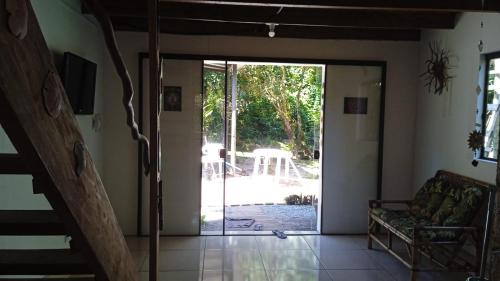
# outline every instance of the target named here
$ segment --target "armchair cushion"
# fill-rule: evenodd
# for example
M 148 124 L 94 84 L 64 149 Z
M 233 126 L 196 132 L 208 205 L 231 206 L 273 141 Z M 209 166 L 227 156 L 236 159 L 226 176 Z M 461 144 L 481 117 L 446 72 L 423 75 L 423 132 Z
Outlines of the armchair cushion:
M 424 226 L 429 226 L 433 224 L 430 220 L 423 218 L 418 218 L 414 216 L 404 217 L 396 218 L 390 221 L 389 224 L 408 237 L 412 238 L 414 234 L 413 232 L 415 227 Z M 420 241 L 430 241 L 434 242 L 441 241 L 452 241 L 457 239 L 458 235 L 457 231 L 441 230 L 421 230 L 416 234 L 420 239 Z
M 402 217 L 406 217 L 410 215 L 408 210 L 395 210 L 384 208 L 375 208 L 371 210 L 372 214 L 380 218 L 385 221 L 390 221 L 394 219 Z
M 453 226 L 468 225 L 472 222 L 482 203 L 485 198 L 486 192 L 479 187 L 469 185 L 462 189 L 461 189 L 459 201 L 457 203 L 451 210 L 450 215 L 443 221 L 442 225 L 447 226 Z
M 424 185 L 417 193 L 415 197 L 410 205 L 410 213 L 415 216 L 423 218 L 430 219 L 433 215 L 439 208 L 445 198 L 450 187 L 449 183 L 441 178 L 435 177 L 428 180 Z

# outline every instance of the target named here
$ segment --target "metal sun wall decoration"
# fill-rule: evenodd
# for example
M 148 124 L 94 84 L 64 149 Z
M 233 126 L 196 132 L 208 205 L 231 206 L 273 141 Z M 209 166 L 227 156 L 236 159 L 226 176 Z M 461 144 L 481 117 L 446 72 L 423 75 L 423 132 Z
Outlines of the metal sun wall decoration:
M 480 131 L 476 130 L 475 130 L 469 134 L 468 142 L 468 146 L 474 153 L 475 154 L 479 152 L 482 147 L 483 141 L 483 136 Z M 475 158 L 472 162 L 472 164 L 475 168 L 478 164 L 478 162 Z
M 426 83 L 425 86 L 428 87 L 429 93 L 433 90 L 435 94 L 441 95 L 446 88 L 447 91 L 449 82 L 454 76 L 449 75 L 449 70 L 451 69 L 450 62 L 450 58 L 449 51 L 441 48 L 437 42 L 429 43 L 429 48 L 431 53 L 431 57 L 425 61 L 426 67 L 426 72 L 420 75 L 425 79 Z

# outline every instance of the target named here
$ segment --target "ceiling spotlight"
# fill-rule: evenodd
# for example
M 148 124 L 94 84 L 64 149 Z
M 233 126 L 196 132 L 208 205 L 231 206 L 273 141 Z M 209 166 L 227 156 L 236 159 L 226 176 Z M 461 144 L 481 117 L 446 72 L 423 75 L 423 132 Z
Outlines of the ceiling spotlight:
M 267 23 L 265 24 L 269 26 L 269 32 L 268 34 L 270 38 L 271 38 L 275 37 L 276 33 L 275 32 L 275 28 L 278 24 L 271 23 Z

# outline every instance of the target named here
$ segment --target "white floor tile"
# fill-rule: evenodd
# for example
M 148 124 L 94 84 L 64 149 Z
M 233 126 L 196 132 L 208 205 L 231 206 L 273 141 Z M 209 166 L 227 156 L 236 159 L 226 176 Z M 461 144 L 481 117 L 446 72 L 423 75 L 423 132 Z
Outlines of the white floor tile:
M 241 271 L 215 271 L 205 270 L 203 273 L 203 281 L 267 281 L 268 279 L 264 270 L 255 270 L 247 271 L 249 270 Z
M 205 249 L 206 237 L 160 237 L 160 241 L 159 246 L 160 250 L 200 250 Z
M 205 250 L 204 267 L 205 270 L 231 271 L 252 270 L 264 270 L 263 262 L 258 250 L 236 249 L 228 249 L 224 250 Z
M 257 244 L 256 240 L 254 236 L 219 236 L 215 237 L 206 237 L 206 249 L 257 249 Z
M 202 281 L 202 271 L 171 271 L 167 272 L 160 272 L 159 275 L 159 281 Z M 149 281 L 149 273 L 147 272 L 141 272 L 139 279 L 141 281 Z
M 144 263 L 147 258 L 147 255 L 150 253 L 147 251 L 131 251 L 131 254 L 134 261 L 136 271 L 139 271 L 142 267 Z
M 202 270 L 203 265 L 203 261 L 204 251 L 196 250 L 169 250 L 165 251 L 160 251 L 159 256 L 159 271 L 163 272 L 168 271 L 173 271 L 188 270 L 195 271 Z M 149 261 L 149 257 L 142 266 L 141 271 L 148 271 Z
M 341 269 L 380 269 L 379 265 L 368 255 L 368 251 L 362 250 L 349 250 L 327 251 L 320 250 L 315 252 L 323 265 L 324 265 L 325 269 Z
M 261 251 L 261 255 L 263 259 L 266 270 L 317 270 L 322 269 L 320 262 L 315 255 L 312 250 L 277 250 L 273 251 Z
M 289 236 L 285 239 L 281 239 L 274 236 L 257 236 L 256 239 L 260 250 L 306 250 L 311 248 L 309 246 L 301 236 Z
M 318 236 L 304 236 L 305 240 L 313 250 L 335 251 L 336 250 L 367 250 L 367 238 L 364 236 Z
M 334 281 L 352 280 L 361 281 L 395 281 L 388 273 L 382 270 L 329 270 L 328 272 Z
M 130 251 L 138 251 L 143 250 L 147 251 L 149 248 L 149 238 L 144 237 L 140 237 L 128 236 L 125 239 Z
M 270 281 L 330 281 L 332 280 L 326 270 L 283 270 L 281 271 L 270 271 L 269 274 Z M 345 281 L 350 280 L 354 280 L 359 281 L 355 279 L 345 279 Z

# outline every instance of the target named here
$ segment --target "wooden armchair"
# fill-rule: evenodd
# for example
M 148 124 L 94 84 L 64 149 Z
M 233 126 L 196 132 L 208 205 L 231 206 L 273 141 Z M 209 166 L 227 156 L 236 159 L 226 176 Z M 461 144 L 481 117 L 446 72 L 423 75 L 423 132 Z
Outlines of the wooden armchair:
M 411 281 L 416 280 L 418 271 L 455 271 L 478 272 L 482 248 L 483 227 L 486 215 L 488 194 L 493 186 L 489 184 L 445 171 L 438 171 L 435 177 L 431 178 L 419 191 L 413 200 L 369 200 L 368 230 L 368 248 L 371 249 L 374 240 L 411 270 Z M 394 236 L 401 239 L 406 247 L 407 254 L 397 252 L 393 247 Z M 421 255 L 429 259 L 435 267 L 431 268 L 423 268 L 419 260 Z M 470 242 L 475 249 L 473 254 L 469 254 L 463 247 Z

